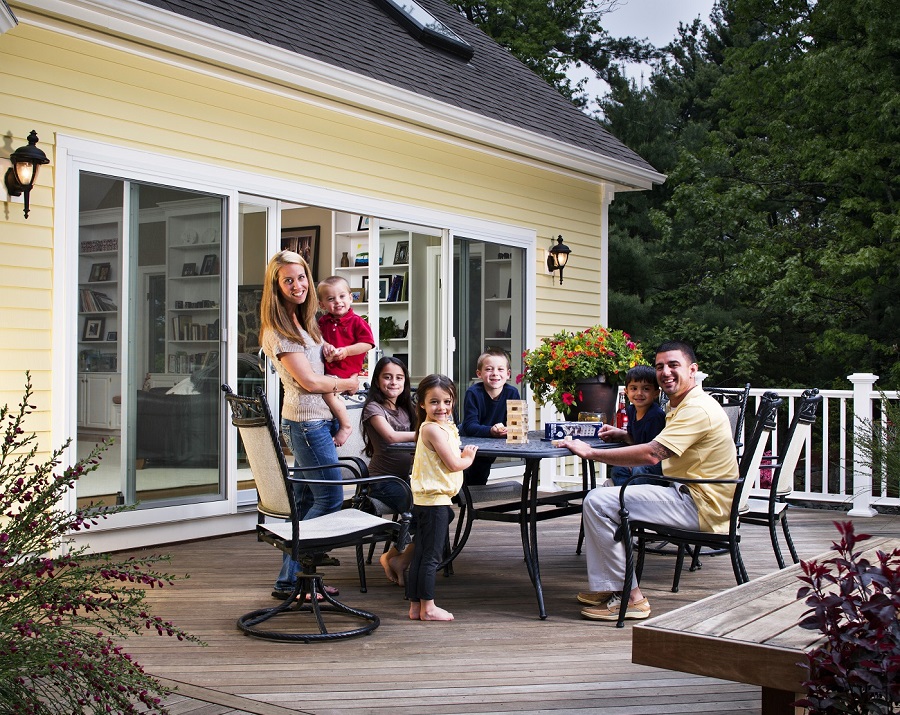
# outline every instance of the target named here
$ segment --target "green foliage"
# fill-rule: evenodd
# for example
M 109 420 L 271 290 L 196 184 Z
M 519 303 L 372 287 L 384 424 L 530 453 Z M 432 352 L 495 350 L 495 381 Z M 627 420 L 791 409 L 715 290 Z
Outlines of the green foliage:
M 145 589 L 171 585 L 176 577 L 155 570 L 164 557 L 152 556 L 117 561 L 106 555 L 88 555 L 84 547 L 72 548 L 71 533 L 87 530 L 104 518 L 129 507 L 60 509 L 62 498 L 82 475 L 96 469 L 105 444 L 97 447 L 85 460 L 54 474 L 66 445 L 41 464 L 32 463 L 37 454 L 36 435 L 23 432 L 24 419 L 33 411 L 31 377 L 27 375 L 23 401 L 15 412 L 4 406 L 0 411 L 0 421 L 6 424 L 0 455 L 0 511 L 4 519 L 0 528 L 0 712 L 33 714 L 166 712 L 159 704 L 165 689 L 133 660 L 117 642 L 125 635 L 145 630 L 199 642 L 172 624 L 150 615 L 145 604 Z
M 634 107 L 624 100 L 606 110 L 608 126 L 619 137 L 636 123 L 652 124 L 665 115 L 673 119 L 655 131 L 676 148 L 677 160 L 670 164 L 671 153 L 657 152 L 660 169 L 669 173 L 667 187 L 653 192 L 650 209 L 654 227 L 639 237 L 649 243 L 657 285 L 642 301 L 655 312 L 657 333 L 676 327 L 683 315 L 694 315 L 689 332 L 728 328 L 743 334 L 752 326 L 752 360 L 741 367 L 740 379 L 781 384 L 836 384 L 852 371 L 875 371 L 886 385 L 900 385 L 900 319 L 900 252 L 897 208 L 900 93 L 896 81 L 900 67 L 896 50 L 900 31 L 885 0 L 787 0 L 775 4 L 761 0 L 723 0 L 715 11 L 709 28 L 684 27 L 667 60 L 658 66 L 645 97 L 620 86 L 617 91 L 641 100 Z M 626 195 L 615 217 L 634 209 Z M 704 369 L 710 371 L 705 350 L 697 345 Z M 629 144 L 640 153 L 653 146 Z
M 633 38 L 612 38 L 602 27 L 601 16 L 617 5 L 618 0 L 578 0 L 574 2 L 551 0 L 485 0 L 481 2 L 449 2 L 461 13 L 551 85 L 580 106 L 585 106 L 584 80 L 573 85 L 565 71 L 572 65 L 588 67 L 598 77 L 608 81 L 622 76 L 616 61 L 626 60 L 643 61 L 657 55 L 651 45 Z

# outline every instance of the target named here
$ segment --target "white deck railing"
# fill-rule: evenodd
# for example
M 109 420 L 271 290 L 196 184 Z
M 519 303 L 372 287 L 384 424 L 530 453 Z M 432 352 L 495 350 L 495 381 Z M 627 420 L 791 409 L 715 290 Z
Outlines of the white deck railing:
M 863 419 L 871 423 L 874 414 L 883 415 L 882 393 L 875 388 L 878 376 L 868 373 L 857 373 L 847 377 L 854 387 L 850 390 L 820 390 L 823 400 L 811 437 L 804 449 L 804 457 L 795 476 L 795 488 L 790 501 L 820 502 L 847 508 L 850 516 L 875 516 L 877 507 L 900 507 L 900 494 L 897 487 L 900 475 L 892 475 L 893 486 L 888 485 L 888 476 L 884 471 L 874 474 L 855 457 L 852 437 L 854 429 Z M 780 411 L 777 427 L 771 443 L 780 446 L 794 412 L 796 403 L 803 389 L 751 388 L 745 421 L 752 422 L 761 395 L 768 390 L 776 391 L 786 404 Z M 581 483 L 580 467 L 574 458 L 543 460 L 541 467 L 541 489 L 556 490 L 562 484 Z M 542 430 L 545 423 L 564 419 L 550 406 L 543 406 L 538 429 Z M 884 394 L 890 401 L 900 400 L 900 393 L 891 391 Z M 606 477 L 602 467 L 598 472 L 598 479 Z M 777 454 L 777 446 L 771 451 Z

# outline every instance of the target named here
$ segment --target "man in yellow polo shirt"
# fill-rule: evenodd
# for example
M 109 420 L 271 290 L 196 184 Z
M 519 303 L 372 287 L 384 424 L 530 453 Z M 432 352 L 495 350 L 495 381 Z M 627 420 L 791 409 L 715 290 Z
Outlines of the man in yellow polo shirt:
M 671 341 L 660 345 L 655 360 L 657 381 L 669 400 L 665 427 L 651 442 L 609 450 L 595 450 L 580 440 L 567 440 L 563 443 L 577 456 L 617 466 L 645 466 L 663 462 L 663 474 L 694 479 L 736 479 L 739 473 L 730 421 L 721 406 L 696 385 L 695 374 L 698 368 L 692 346 L 680 341 Z M 621 589 L 625 575 L 625 553 L 623 544 L 615 540 L 614 535 L 619 523 L 619 487 L 600 487 L 589 492 L 583 503 L 586 561 L 590 591 L 578 593 L 577 600 L 587 606 L 580 611 L 584 617 L 595 620 L 617 621 L 621 602 L 616 589 Z M 627 488 L 625 504 L 632 518 L 696 530 L 726 533 L 734 484 L 686 485 L 636 484 Z M 636 585 L 629 595 L 625 618 L 640 619 L 650 616 L 650 604 Z M 616 428 L 605 424 L 600 433 L 610 432 Z

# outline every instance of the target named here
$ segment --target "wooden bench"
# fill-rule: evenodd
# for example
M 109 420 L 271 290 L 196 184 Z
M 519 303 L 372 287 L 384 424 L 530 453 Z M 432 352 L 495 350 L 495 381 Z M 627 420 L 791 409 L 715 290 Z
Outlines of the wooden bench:
M 800 697 L 807 674 L 805 653 L 820 641 L 820 633 L 797 627 L 802 614 L 809 608 L 798 598 L 800 566 L 796 565 L 748 582 L 633 627 L 632 662 L 639 664 L 762 686 L 762 715 L 793 715 L 792 702 Z M 900 538 L 872 538 L 859 545 L 865 557 L 874 562 L 876 550 L 890 551 L 900 545 Z M 837 554 L 830 550 L 814 558 L 820 562 Z

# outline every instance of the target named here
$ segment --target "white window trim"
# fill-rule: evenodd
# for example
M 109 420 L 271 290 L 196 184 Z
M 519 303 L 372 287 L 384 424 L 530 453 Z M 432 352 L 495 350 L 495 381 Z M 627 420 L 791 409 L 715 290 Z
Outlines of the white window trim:
M 53 329 L 51 439 L 55 445 L 77 433 L 76 385 L 71 378 L 71 367 L 77 363 L 77 307 L 67 300 L 71 288 L 68 266 L 77 265 L 78 176 L 83 171 L 225 196 L 228 200 L 228 237 L 238 236 L 240 196 L 249 194 L 364 215 L 381 216 L 411 224 L 443 227 L 446 244 L 454 234 L 465 235 L 525 249 L 528 265 L 533 265 L 536 257 L 536 230 L 335 190 L 196 161 L 63 134 L 56 135 L 56 196 L 54 215 Z M 226 500 L 155 508 L 114 515 L 91 530 L 97 531 L 184 521 L 237 513 L 236 474 L 226 475 Z M 535 333 L 535 271 L 527 271 L 526 344 L 530 344 Z M 238 241 L 227 240 L 227 286 L 237 283 Z M 237 332 L 234 306 L 226 305 L 227 344 Z M 228 429 L 225 447 L 229 456 L 236 451 L 236 434 Z M 74 509 L 75 494 L 68 494 L 64 506 Z M 233 384 L 236 378 L 236 366 L 232 366 L 226 378 Z M 70 464 L 75 461 L 74 442 L 66 456 Z

